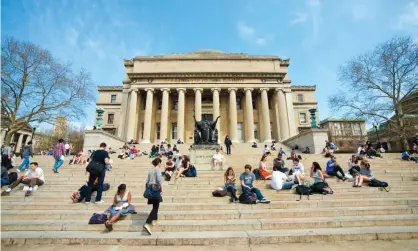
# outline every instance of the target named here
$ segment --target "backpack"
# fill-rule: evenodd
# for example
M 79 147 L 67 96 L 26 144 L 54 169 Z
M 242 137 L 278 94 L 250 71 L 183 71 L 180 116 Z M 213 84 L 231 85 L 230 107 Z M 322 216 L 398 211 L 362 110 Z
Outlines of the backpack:
M 104 224 L 107 219 L 107 215 L 105 214 L 94 213 L 90 219 L 88 224 Z
M 197 171 L 194 165 L 190 165 L 190 167 L 185 174 L 186 177 L 196 177 L 197 175 Z
M 300 201 L 302 197 L 302 195 L 307 195 L 309 201 L 309 196 L 313 194 L 312 191 L 310 187 L 305 185 L 298 185 L 296 188 L 296 193 L 300 195 L 300 199 L 296 201 Z
M 386 192 L 388 192 L 390 191 L 385 188 L 388 187 L 388 183 L 386 182 L 380 181 L 376 179 L 371 179 L 373 180 L 370 180 L 368 184 L 370 188 L 371 187 L 379 187 L 383 188 Z
M 17 180 L 18 178 L 18 174 L 15 172 L 10 172 L 8 175 L 9 184 L 11 184 Z
M 225 197 L 227 194 L 227 190 L 223 189 L 222 190 L 218 189 L 214 191 L 213 190 L 212 195 L 215 197 Z
M 328 183 L 324 181 L 325 182 L 321 182 L 315 183 L 310 187 L 312 191 L 312 193 L 323 194 L 323 195 L 328 194 L 333 194 L 333 192 L 331 188 L 329 187 Z M 330 189 L 330 191 L 326 190 L 326 188 Z
M 253 172 L 254 176 L 255 174 L 256 180 L 261 180 L 262 178 L 262 177 L 261 173 L 259 169 L 254 169 Z
M 247 204 L 256 204 L 257 198 L 256 194 L 252 192 L 246 192 L 242 193 L 239 197 L 239 199 L 240 203 Z

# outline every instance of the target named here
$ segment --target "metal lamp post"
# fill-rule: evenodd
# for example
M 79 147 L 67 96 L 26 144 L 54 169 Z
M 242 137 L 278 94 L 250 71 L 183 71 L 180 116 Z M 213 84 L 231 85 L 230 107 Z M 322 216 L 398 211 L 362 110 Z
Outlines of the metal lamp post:
M 378 124 L 377 123 L 373 123 L 373 126 L 375 130 L 377 137 L 378 142 L 380 145 L 380 141 L 378 131 Z

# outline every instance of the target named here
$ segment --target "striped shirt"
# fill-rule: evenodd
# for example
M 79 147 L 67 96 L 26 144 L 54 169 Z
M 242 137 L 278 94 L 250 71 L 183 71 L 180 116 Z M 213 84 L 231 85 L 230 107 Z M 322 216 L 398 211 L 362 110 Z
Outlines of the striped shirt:
M 57 143 L 54 147 L 53 151 L 53 155 L 56 159 L 56 157 L 61 157 L 59 156 L 65 155 L 65 148 L 64 143 Z

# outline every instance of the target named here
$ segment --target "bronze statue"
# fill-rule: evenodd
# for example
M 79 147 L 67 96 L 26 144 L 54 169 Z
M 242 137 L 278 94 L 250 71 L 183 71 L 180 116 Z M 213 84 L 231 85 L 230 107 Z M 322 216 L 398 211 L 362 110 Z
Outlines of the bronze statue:
M 193 117 L 195 122 L 194 143 L 194 144 L 199 145 L 210 145 L 217 144 L 218 138 L 218 131 L 216 127 L 217 122 L 220 117 L 220 116 L 217 117 L 215 121 L 210 121 L 207 114 L 204 114 L 203 118 L 205 119 L 198 121 L 197 122 L 194 114 Z

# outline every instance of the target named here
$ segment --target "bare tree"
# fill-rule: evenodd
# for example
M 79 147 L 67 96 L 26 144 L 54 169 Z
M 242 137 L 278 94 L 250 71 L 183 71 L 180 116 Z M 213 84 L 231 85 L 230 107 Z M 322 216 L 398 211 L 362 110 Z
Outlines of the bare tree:
M 418 86 L 418 45 L 409 37 L 396 37 L 388 41 L 379 45 L 371 51 L 361 54 L 350 61 L 345 65 L 341 67 L 339 74 L 340 80 L 345 88 L 345 91 L 336 91 L 334 95 L 330 96 L 328 100 L 331 110 L 335 112 L 361 117 L 365 117 L 380 123 L 391 123 L 388 129 L 394 135 L 399 136 L 401 145 L 406 149 L 408 148 L 407 135 L 409 125 L 405 115 L 408 113 L 414 113 L 418 111 L 418 106 L 403 106 L 403 98 L 416 94 Z
M 95 87 L 92 81 L 89 73 L 83 70 L 77 73 L 73 72 L 70 64 L 62 64 L 47 51 L 31 43 L 18 41 L 13 38 L 7 38 L 2 41 L 1 70 L 1 79 L 2 83 L 1 90 L 1 99 L 2 111 L 10 118 L 10 122 L 5 142 L 9 143 L 11 138 L 12 134 L 24 128 L 31 123 L 53 123 L 57 117 L 64 116 L 67 120 L 84 118 L 86 114 L 84 108 L 95 101 Z

